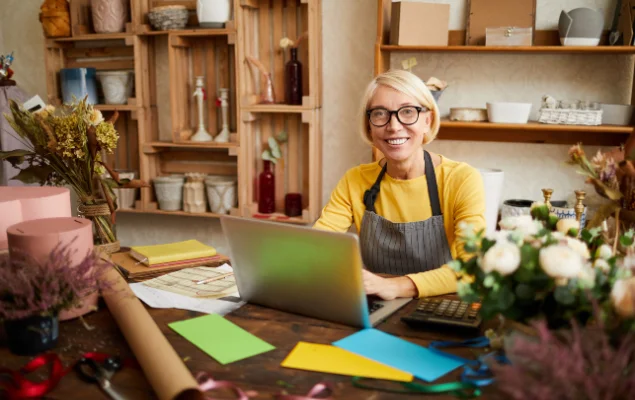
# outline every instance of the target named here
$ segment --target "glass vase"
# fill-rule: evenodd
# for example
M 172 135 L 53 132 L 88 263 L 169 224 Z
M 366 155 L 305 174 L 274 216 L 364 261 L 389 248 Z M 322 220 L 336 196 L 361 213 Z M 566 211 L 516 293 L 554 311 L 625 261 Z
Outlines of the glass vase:
M 261 213 L 267 214 L 275 212 L 275 177 L 273 173 L 270 161 L 264 160 L 264 170 L 260 173 L 259 178 L 258 212 Z
M 287 63 L 285 67 L 285 103 L 292 105 L 301 105 L 302 103 L 303 92 L 302 77 L 302 64 L 298 61 L 297 54 L 297 48 L 291 48 L 290 51 L 291 58 Z

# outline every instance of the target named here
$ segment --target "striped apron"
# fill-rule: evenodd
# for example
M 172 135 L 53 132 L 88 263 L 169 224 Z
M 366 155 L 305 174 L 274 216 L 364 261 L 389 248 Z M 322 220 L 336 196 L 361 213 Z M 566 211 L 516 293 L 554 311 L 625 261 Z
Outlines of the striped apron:
M 396 275 L 403 275 L 431 270 L 438 268 L 452 259 L 450 249 L 445 231 L 438 193 L 438 188 L 432 161 L 428 152 L 424 150 L 425 173 L 432 212 L 432 216 L 428 219 L 420 221 L 404 223 L 394 223 L 376 214 L 374 204 L 379 194 L 381 181 L 386 171 L 386 164 L 382 169 L 376 181 L 370 189 L 365 192 L 364 197 L 365 210 L 360 229 L 360 241 L 362 257 L 366 269 L 374 273 L 382 273 Z

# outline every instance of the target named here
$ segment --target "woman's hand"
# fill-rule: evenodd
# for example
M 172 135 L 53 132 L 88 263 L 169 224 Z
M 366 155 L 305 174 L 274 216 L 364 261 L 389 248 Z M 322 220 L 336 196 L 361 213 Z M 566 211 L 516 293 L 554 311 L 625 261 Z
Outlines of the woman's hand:
M 417 293 L 416 287 L 410 278 L 404 276 L 391 278 L 383 278 L 364 269 L 363 272 L 363 280 L 365 291 L 367 295 L 375 295 L 385 300 L 392 300 L 398 297 L 415 297 Z

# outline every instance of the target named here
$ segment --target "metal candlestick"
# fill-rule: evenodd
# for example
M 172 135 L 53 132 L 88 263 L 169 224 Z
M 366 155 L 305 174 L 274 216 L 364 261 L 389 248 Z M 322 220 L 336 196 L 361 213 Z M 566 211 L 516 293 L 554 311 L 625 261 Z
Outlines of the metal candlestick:
M 553 189 L 547 188 L 542 189 L 545 205 L 550 209 L 551 209 L 551 205 L 550 201 L 553 191 Z

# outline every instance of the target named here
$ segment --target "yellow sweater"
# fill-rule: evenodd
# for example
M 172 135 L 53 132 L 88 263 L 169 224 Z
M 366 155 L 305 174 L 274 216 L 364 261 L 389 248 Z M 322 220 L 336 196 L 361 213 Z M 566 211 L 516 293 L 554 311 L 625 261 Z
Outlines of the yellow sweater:
M 451 254 L 455 258 L 464 256 L 463 246 L 457 238 L 459 222 L 465 222 L 473 226 L 476 231 L 485 228 L 485 195 L 481 175 L 476 169 L 465 163 L 457 162 L 441 156 L 441 163 L 435 169 L 441 207 L 447 239 L 450 246 Z M 359 233 L 365 208 L 363 201 L 363 193 L 372 186 L 381 171 L 381 167 L 378 162 L 353 167 L 346 173 L 332 193 L 330 200 L 323 210 L 321 216 L 314 226 L 315 228 L 338 232 L 346 232 L 354 222 Z M 377 214 L 395 223 L 413 222 L 427 219 L 432 216 L 425 175 L 409 180 L 397 180 L 385 174 L 381 184 L 380 193 L 374 205 Z M 457 285 L 457 276 L 446 264 L 437 269 L 408 275 L 416 285 L 419 297 L 432 296 L 455 292 Z

